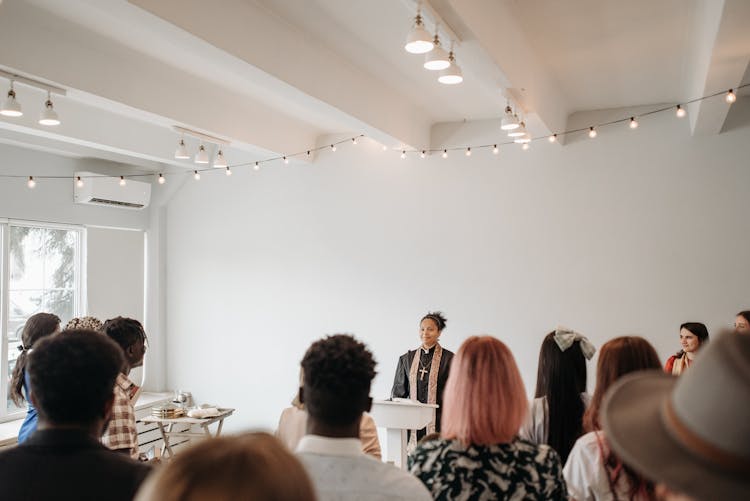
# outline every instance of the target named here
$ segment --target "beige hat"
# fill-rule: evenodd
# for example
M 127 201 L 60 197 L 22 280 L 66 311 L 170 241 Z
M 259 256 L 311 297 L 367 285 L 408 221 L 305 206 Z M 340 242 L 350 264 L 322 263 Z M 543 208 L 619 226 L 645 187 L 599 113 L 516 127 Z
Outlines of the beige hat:
M 627 464 L 649 479 L 665 484 L 673 490 L 700 500 L 732 500 L 747 499 L 750 493 L 750 336 L 730 334 L 721 336 L 703 348 L 697 361 L 679 378 L 656 371 L 641 372 L 629 375 L 615 384 L 605 397 L 602 408 L 602 423 L 612 450 Z

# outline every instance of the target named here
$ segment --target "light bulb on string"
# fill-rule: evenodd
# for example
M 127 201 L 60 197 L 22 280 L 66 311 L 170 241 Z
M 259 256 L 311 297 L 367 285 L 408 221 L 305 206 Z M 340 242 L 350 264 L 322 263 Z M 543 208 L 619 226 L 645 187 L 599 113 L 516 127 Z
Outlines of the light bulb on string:
M 332 151 L 335 152 L 337 151 L 337 149 L 335 145 L 333 144 L 330 145 Z
M 33 189 L 36 185 L 36 183 L 33 177 L 34 176 L 29 176 L 27 183 L 28 188 Z
M 678 118 L 682 118 L 686 116 L 686 110 L 683 108 L 678 104 L 676 107 L 676 115 Z
M 499 149 L 497 145 L 495 145 L 497 144 L 493 145 L 492 153 L 496 155 L 499 153 Z
M 161 172 L 158 177 L 158 182 L 159 184 L 163 184 L 167 181 Z
M 285 156 L 284 155 L 283 160 L 284 164 L 289 164 L 289 159 Z
M 468 146 L 466 151 L 465 154 L 467 157 L 471 156 L 472 152 L 471 154 L 471 148 L 469 147 Z
M 194 176 L 193 176 L 196 181 L 200 180 L 201 177 L 199 172 L 198 170 L 194 170 Z
M 629 126 L 631 129 L 635 129 L 637 128 L 639 124 L 635 117 L 631 117 L 630 119 Z
M 551 144 L 552 143 L 556 142 L 557 138 L 557 134 L 554 134 L 550 136 L 549 135 L 548 140 Z
M 595 127 L 590 127 L 589 129 L 588 136 L 593 139 L 594 138 L 597 136 L 597 131 L 593 128 Z
M 352 143 L 353 145 L 357 145 L 358 143 L 357 138 L 352 138 Z
M 736 95 L 733 91 L 733 89 L 730 89 L 727 93 L 725 97 L 725 101 L 730 104 L 736 102 Z
M 445 159 L 448 158 L 448 154 L 447 149 L 444 149 L 444 150 L 441 156 Z
M 405 150 L 403 151 L 402 152 L 400 156 L 401 159 L 406 159 L 406 154 Z
M 424 150 L 422 150 L 420 154 L 420 158 L 423 159 L 427 158 L 426 157 L 426 151 Z
M 525 150 L 529 150 L 530 146 L 530 144 L 528 143 L 523 143 L 522 146 L 522 150 L 527 151 Z
M 232 174 L 232 172 L 229 166 L 227 166 L 225 172 L 226 176 L 231 176 Z
M 84 185 L 84 183 L 81 177 L 77 175 L 76 180 L 76 185 L 78 188 L 82 188 Z
M 120 176 L 119 185 L 124 187 L 126 185 L 126 181 L 124 177 L 125 176 Z
M 253 168 L 256 171 L 258 171 L 260 168 L 259 162 L 256 161 Z

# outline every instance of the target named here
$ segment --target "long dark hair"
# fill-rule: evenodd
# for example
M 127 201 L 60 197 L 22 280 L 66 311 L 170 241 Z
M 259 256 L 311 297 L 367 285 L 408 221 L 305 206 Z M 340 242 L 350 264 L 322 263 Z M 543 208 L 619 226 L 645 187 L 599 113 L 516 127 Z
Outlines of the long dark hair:
M 590 405 L 584 415 L 584 429 L 588 432 L 601 430 L 599 415 L 604 396 L 608 389 L 623 376 L 636 371 L 652 369 L 661 371 L 661 363 L 653 346 L 645 339 L 635 336 L 625 336 L 612 339 L 603 345 L 600 351 L 597 367 L 596 386 Z M 610 451 L 605 455 L 602 449 L 603 463 L 608 475 L 609 484 L 613 494 L 615 486 L 622 475 L 626 476 L 630 487 L 629 498 L 633 499 L 641 495 L 647 499 L 654 499 L 654 485 L 625 464 Z
M 699 341 L 699 348 L 702 348 L 705 342 L 709 340 L 709 333 L 706 326 L 702 323 L 696 322 L 687 322 L 680 325 L 680 330 L 685 329 L 697 337 Z M 679 350 L 675 355 L 676 357 L 680 357 L 684 354 L 684 350 Z
M 581 395 L 585 391 L 587 378 L 586 361 L 580 346 L 580 341 L 575 341 L 566 351 L 561 351 L 554 338 L 555 332 L 550 332 L 544 339 L 540 348 L 535 398 L 546 397 L 548 410 L 547 416 L 548 444 L 560 455 L 562 464 L 564 464 L 576 440 L 581 436 L 583 431 L 582 420 L 585 409 L 585 405 Z
M 11 399 L 17 406 L 21 406 L 25 400 L 23 393 L 24 374 L 29 352 L 39 340 L 52 334 L 58 329 L 61 321 L 59 317 L 50 313 L 38 313 L 28 318 L 24 326 L 21 338 L 22 344 L 21 349 L 21 353 L 17 358 L 9 388 L 9 395 Z

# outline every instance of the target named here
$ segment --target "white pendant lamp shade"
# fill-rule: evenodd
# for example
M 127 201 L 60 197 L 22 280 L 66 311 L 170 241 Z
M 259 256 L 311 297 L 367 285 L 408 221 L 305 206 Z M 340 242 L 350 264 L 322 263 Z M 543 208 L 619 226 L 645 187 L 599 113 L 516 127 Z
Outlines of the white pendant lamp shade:
M 185 144 L 184 139 L 180 139 L 180 141 L 174 155 L 175 159 L 189 159 L 190 157 Z
M 529 134 L 524 132 L 524 134 L 520 136 L 514 138 L 514 143 L 525 144 L 530 142 L 531 138 Z
M 20 103 L 16 100 L 16 96 L 11 83 L 11 87 L 7 95 L 7 99 L 5 101 L 1 110 L 0 109 L 0 114 L 11 117 L 19 117 L 23 115 Z
M 511 130 L 519 128 L 519 123 L 517 117 L 514 115 L 510 106 L 506 106 L 505 113 L 502 119 L 501 124 L 501 130 Z
M 404 48 L 407 52 L 415 54 L 423 54 L 431 51 L 434 46 L 431 36 L 424 27 L 420 13 L 418 13 L 415 19 L 415 23 L 412 29 L 408 34 Z
M 59 119 L 58 115 L 54 109 L 53 104 L 51 100 L 48 96 L 45 106 L 38 121 L 39 124 L 49 126 L 55 126 L 61 123 Z
M 204 145 L 201 144 L 197 153 L 195 157 L 195 163 L 198 164 L 208 164 L 209 160 L 208 155 L 205 149 Z
M 217 168 L 225 168 L 227 167 L 227 163 L 223 153 L 220 149 L 217 154 L 217 156 L 214 162 L 214 167 Z
M 450 65 L 449 54 L 441 47 L 438 36 L 435 34 L 434 43 L 434 49 L 425 55 L 424 68 L 433 71 L 446 70 Z
M 462 83 L 463 79 L 462 73 L 460 67 L 456 64 L 454 55 L 452 50 L 449 55 L 450 66 L 446 69 L 442 70 L 438 79 L 439 82 L 444 84 L 451 85 Z
M 509 138 L 510 137 L 521 137 L 525 135 L 526 135 L 526 131 L 524 122 L 520 122 L 519 126 L 508 133 Z

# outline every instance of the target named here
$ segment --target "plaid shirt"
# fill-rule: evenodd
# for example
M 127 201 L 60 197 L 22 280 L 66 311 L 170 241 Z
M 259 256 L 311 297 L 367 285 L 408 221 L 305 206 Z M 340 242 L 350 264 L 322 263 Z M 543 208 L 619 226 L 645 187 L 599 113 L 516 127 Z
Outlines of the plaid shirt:
M 115 397 L 111 419 L 102 437 L 102 443 L 107 447 L 114 450 L 129 449 L 131 457 L 138 459 L 138 437 L 134 407 L 135 400 L 139 388 L 122 373 L 117 376 L 113 390 Z

